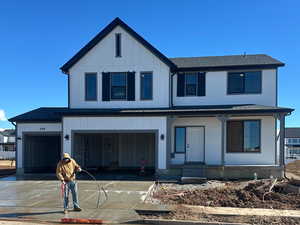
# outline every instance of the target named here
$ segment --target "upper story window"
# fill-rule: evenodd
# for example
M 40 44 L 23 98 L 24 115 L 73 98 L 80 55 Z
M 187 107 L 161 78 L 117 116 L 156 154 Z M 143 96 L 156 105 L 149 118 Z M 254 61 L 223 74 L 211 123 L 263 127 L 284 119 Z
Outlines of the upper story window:
M 97 101 L 97 73 L 86 73 L 85 76 L 85 100 L 88 101 Z
M 178 97 L 189 96 L 205 96 L 206 88 L 206 81 L 205 83 L 206 78 L 206 74 L 202 72 L 194 72 L 192 73 L 181 73 L 177 74 L 177 95 Z
M 128 74 L 124 73 L 111 73 L 111 99 L 116 100 L 121 100 L 126 99 L 127 81 L 126 76 Z
M 112 73 L 108 72 L 103 72 L 102 75 L 102 101 L 119 100 L 135 101 L 135 72 L 114 72 Z
M 236 121 L 232 120 L 227 122 L 227 152 L 231 153 L 256 152 L 260 152 L 261 148 L 261 131 L 260 133 L 261 128 L 261 124 L 259 120 L 246 120 Z
M 121 33 L 116 33 L 115 36 L 115 56 L 117 57 L 121 57 Z
M 261 93 L 262 86 L 262 82 L 261 71 L 252 71 L 250 72 L 236 72 L 228 73 L 228 86 L 227 93 L 230 94 L 254 94 Z
M 140 83 L 141 85 L 141 100 L 152 100 L 153 96 L 153 76 L 152 72 L 142 72 L 140 77 L 141 81 Z

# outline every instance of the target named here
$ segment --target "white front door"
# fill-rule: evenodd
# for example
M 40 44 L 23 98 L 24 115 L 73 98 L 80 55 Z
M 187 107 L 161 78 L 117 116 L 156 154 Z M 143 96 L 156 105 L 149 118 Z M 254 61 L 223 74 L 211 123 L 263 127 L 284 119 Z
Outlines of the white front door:
M 187 127 L 186 130 L 186 161 L 189 162 L 204 162 L 204 127 Z

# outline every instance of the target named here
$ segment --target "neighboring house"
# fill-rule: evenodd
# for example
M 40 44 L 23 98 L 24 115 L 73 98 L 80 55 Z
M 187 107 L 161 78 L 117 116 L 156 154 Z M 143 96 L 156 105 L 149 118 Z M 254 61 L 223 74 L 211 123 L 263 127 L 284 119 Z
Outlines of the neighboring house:
M 294 109 L 279 107 L 277 103 L 278 68 L 285 64 L 265 54 L 200 57 L 191 57 L 169 58 L 164 55 L 117 17 L 66 63 L 61 68 L 62 72 L 68 76 L 68 107 L 60 108 L 46 107 L 36 109 L 10 119 L 17 127 L 17 164 L 18 172 L 37 172 L 53 170 L 62 152 L 69 152 L 84 168 L 140 168 L 143 164 L 147 168 L 154 168 L 157 175 L 178 176 L 204 176 L 208 178 L 227 178 L 250 177 L 257 173 L 259 177 L 281 176 L 283 163 L 285 116 L 290 114 Z M 277 120 L 279 120 L 281 131 L 280 148 L 276 147 L 276 138 Z
M 286 158 L 289 159 L 299 159 L 300 157 L 300 128 L 286 128 L 285 131 L 285 140 Z
M 15 157 L 15 149 L 16 151 L 15 144 L 15 130 L 11 129 L 1 129 L 0 134 L 0 159 L 14 159 Z

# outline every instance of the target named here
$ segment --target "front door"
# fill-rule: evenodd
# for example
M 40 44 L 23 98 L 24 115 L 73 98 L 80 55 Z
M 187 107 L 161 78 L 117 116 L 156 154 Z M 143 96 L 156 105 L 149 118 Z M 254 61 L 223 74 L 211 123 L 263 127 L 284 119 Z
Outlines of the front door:
M 189 162 L 204 162 L 204 127 L 187 127 L 186 130 L 186 161 Z

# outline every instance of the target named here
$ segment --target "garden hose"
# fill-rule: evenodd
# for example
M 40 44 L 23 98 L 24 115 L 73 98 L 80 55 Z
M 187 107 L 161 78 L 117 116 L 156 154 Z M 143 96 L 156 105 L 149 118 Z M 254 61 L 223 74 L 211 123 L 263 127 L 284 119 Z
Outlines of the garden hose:
M 98 209 L 99 207 L 100 201 L 100 197 L 101 189 L 104 193 L 105 197 L 105 202 L 108 198 L 108 196 L 104 188 L 102 186 L 101 187 L 99 183 L 97 183 L 98 191 L 97 206 Z M 87 171 L 83 169 L 80 170 L 83 172 L 84 172 L 89 176 L 96 182 L 97 182 L 96 178 L 90 173 Z

